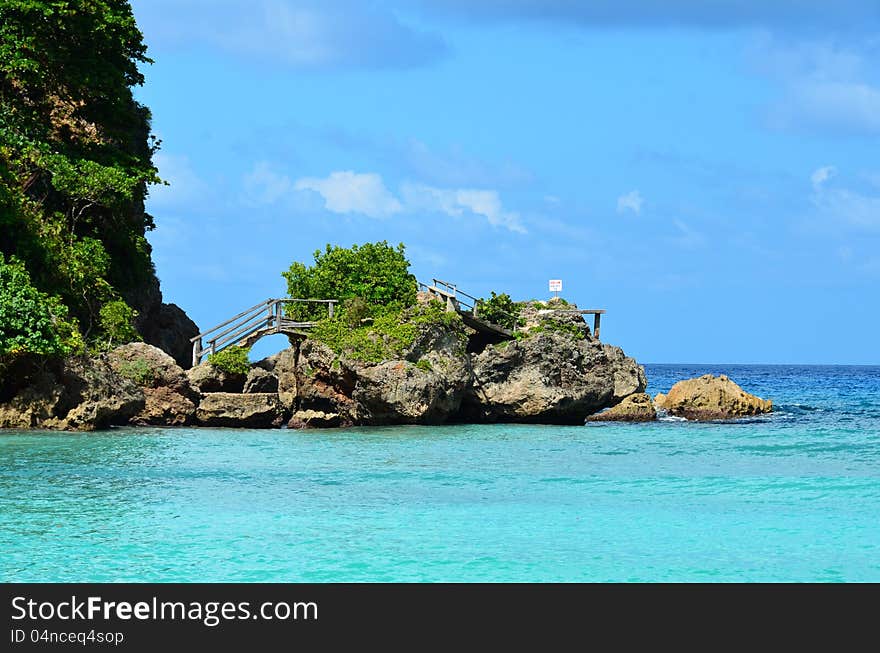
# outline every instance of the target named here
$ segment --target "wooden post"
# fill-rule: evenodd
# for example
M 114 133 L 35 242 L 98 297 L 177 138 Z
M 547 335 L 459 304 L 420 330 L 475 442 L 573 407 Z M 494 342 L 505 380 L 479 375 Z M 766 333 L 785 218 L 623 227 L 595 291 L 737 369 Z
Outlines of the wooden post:
M 275 329 L 276 333 L 280 333 L 282 321 L 282 304 L 280 301 L 275 304 Z
M 331 319 L 334 315 L 334 301 L 330 300 L 328 303 L 328 315 Z
M 600 317 L 601 317 L 600 313 L 594 313 L 594 337 L 598 340 L 600 337 Z

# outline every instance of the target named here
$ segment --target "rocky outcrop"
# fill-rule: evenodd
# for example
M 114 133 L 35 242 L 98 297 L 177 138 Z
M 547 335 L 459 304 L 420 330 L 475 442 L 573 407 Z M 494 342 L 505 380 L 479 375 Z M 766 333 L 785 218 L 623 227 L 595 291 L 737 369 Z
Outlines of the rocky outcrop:
M 130 379 L 140 387 L 145 399 L 144 408 L 131 419 L 132 423 L 143 425 L 179 426 L 191 424 L 194 420 L 199 393 L 192 388 L 185 372 L 172 357 L 157 347 L 144 343 L 131 343 L 117 348 L 108 354 L 108 360 L 111 366 L 120 375 Z
M 587 417 L 587 421 L 592 422 L 618 421 L 627 422 L 639 422 L 652 421 L 656 419 L 656 411 L 649 395 L 645 393 L 635 393 L 625 398 L 619 403 L 603 411 Z
M 217 392 L 204 395 L 196 412 L 197 421 L 201 424 L 207 426 L 255 428 L 278 427 L 285 423 L 285 412 L 276 393 L 253 393 L 249 394 Z
M 619 348 L 588 339 L 575 339 L 552 332 L 543 332 L 528 338 L 491 347 L 473 357 L 473 383 L 466 395 L 462 408 L 462 418 L 468 421 L 488 422 L 501 421 L 571 424 L 582 424 L 588 415 L 617 403 L 630 394 L 644 391 L 646 384 L 643 368 Z
M 138 287 L 125 290 L 124 299 L 139 312 L 135 325 L 145 342 L 161 349 L 170 355 L 182 369 L 188 369 L 192 363 L 192 344 L 190 340 L 199 333 L 198 327 L 181 308 L 174 304 L 164 303 L 160 283 L 154 275 Z M 142 202 L 139 209 L 143 211 Z
M 243 393 L 277 393 L 279 385 L 278 378 L 274 373 L 263 368 L 254 366 L 248 374 L 243 389 Z
M 197 326 L 180 307 L 174 304 L 163 303 L 150 316 L 143 329 L 143 337 L 146 342 L 160 348 L 167 353 L 185 370 L 192 366 L 192 342 L 189 340 L 199 334 L 199 330 Z
M 201 393 L 211 393 L 215 392 L 238 393 L 243 391 L 246 378 L 245 374 L 227 372 L 208 362 L 204 362 L 199 365 L 191 368 L 186 371 L 189 383 Z
M 41 364 L 26 370 L 18 370 L 25 374 L 17 380 L 17 386 L 8 400 L 0 404 L 0 428 L 41 428 L 61 430 L 90 431 L 125 424 L 144 407 L 145 400 L 142 392 L 133 382 L 117 374 L 105 359 L 73 358 L 50 364 Z
M 668 394 L 658 394 L 654 399 L 654 405 L 672 415 L 683 417 L 690 420 L 706 420 L 729 419 L 756 415 L 772 411 L 772 402 L 748 393 L 725 375 L 715 376 L 708 374 L 698 378 L 680 381 L 671 388 Z
M 375 364 L 362 362 L 338 355 L 321 343 L 308 340 L 301 345 L 296 366 L 296 403 L 299 411 L 315 411 L 338 415 L 340 424 L 417 424 L 442 423 L 457 414 L 471 378 L 469 358 L 466 354 L 466 342 L 460 332 L 436 324 L 421 329 L 413 344 L 400 358 Z M 280 390 L 286 385 L 279 376 Z

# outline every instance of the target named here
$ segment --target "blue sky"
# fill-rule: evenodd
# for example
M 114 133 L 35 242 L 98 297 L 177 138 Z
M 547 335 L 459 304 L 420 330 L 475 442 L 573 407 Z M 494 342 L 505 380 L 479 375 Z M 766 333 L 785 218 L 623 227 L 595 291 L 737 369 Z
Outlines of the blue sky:
M 153 129 L 163 142 L 156 160 L 170 186 L 153 188 L 147 205 L 159 226 L 150 236 L 166 301 L 178 302 L 203 328 L 285 289 L 280 272 L 328 242 L 343 245 L 384 239 L 405 243 L 417 277 L 447 279 L 480 296 L 495 290 L 521 299 L 548 297 L 547 279 L 563 278 L 566 297 L 584 307 L 606 308 L 603 336 L 643 362 L 880 363 L 880 71 L 880 5 L 873 1 L 623 0 L 590 3 L 511 1 L 304 2 L 275 0 L 136 0 L 132 5 L 156 63 L 145 70 L 147 82 L 136 94 L 154 113 Z M 259 353 L 280 349 L 284 342 L 265 342 Z

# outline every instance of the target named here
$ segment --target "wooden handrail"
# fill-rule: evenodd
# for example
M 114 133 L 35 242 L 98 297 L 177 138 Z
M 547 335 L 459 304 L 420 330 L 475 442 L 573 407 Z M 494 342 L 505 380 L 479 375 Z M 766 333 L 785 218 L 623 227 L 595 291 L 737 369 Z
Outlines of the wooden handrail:
M 301 330 L 313 327 L 316 322 L 298 322 L 286 319 L 281 312 L 282 305 L 292 303 L 314 303 L 326 305 L 329 317 L 333 317 L 335 305 L 340 301 L 335 299 L 289 298 L 270 298 L 243 311 L 231 318 L 189 339 L 193 346 L 193 366 L 198 365 L 206 353 L 215 353 L 229 345 L 235 344 L 261 331 L 267 332 L 257 337 L 271 333 L 281 333 L 282 329 Z

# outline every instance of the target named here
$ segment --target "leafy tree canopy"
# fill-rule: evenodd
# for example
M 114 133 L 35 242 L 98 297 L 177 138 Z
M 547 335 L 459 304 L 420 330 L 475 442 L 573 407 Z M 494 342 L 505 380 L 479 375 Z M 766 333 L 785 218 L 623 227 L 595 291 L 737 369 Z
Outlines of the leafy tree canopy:
M 319 250 L 314 253 L 314 264 L 309 266 L 295 261 L 283 275 L 287 281 L 289 297 L 298 298 L 352 300 L 357 297 L 365 301 L 371 315 L 379 315 L 415 304 L 417 290 L 416 279 L 409 271 L 410 264 L 405 255 L 404 245 L 400 244 L 395 248 L 384 241 L 345 248 L 328 244 L 323 251 Z M 323 317 L 322 309 L 307 305 L 295 306 L 291 310 L 302 317 Z

